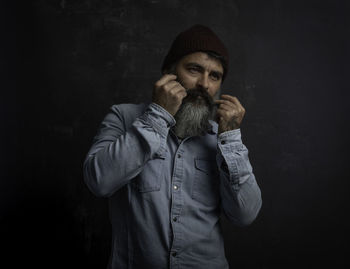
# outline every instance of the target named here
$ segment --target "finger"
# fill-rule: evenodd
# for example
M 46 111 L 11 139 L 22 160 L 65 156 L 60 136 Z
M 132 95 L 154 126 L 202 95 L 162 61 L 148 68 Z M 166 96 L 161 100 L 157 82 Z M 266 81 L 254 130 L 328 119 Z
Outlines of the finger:
M 187 92 L 186 91 L 182 91 L 178 93 L 182 99 L 186 97 L 187 96 Z
M 222 105 L 220 104 L 225 104 L 232 107 L 233 108 L 237 107 L 236 106 L 236 104 L 230 101 L 226 100 L 219 100 L 221 99 L 213 101 L 217 104 Z
M 172 98 L 174 98 L 178 100 L 178 101 L 182 102 L 183 99 L 187 96 L 187 92 L 185 90 L 181 89 L 172 89 L 171 93 L 170 91 Z
M 228 100 L 234 103 L 238 106 L 243 108 L 243 107 L 239 101 L 238 98 L 230 95 L 224 95 L 226 94 L 222 95 L 221 94 L 221 98 L 227 100 Z
M 239 102 L 237 98 L 237 97 L 225 94 L 221 95 L 221 98 L 226 100 L 230 100 L 230 101 L 235 103 L 238 102 Z
M 243 114 L 245 113 L 245 109 L 236 97 L 228 95 L 222 95 L 222 98 L 226 98 L 224 99 L 229 100 L 234 103 L 238 112 L 242 112 Z
M 236 107 L 232 108 L 234 107 L 224 104 L 220 104 L 219 109 L 227 111 L 231 111 L 236 110 Z
M 161 79 L 158 80 L 155 84 L 156 87 L 160 87 L 172 80 L 174 80 L 178 77 L 176 75 L 172 74 L 166 74 L 162 76 Z
M 166 91 L 170 91 L 174 88 L 180 85 L 179 84 L 177 81 L 171 80 L 173 81 L 168 82 L 162 86 Z
M 223 119 L 227 118 L 225 119 L 229 118 L 229 111 L 222 109 L 218 109 L 217 111 L 217 115 L 218 117 L 222 117 Z
M 187 93 L 186 89 L 181 86 L 179 83 L 178 85 L 177 85 L 170 90 L 170 93 L 175 95 L 181 93 L 181 94 L 185 94 L 186 97 Z

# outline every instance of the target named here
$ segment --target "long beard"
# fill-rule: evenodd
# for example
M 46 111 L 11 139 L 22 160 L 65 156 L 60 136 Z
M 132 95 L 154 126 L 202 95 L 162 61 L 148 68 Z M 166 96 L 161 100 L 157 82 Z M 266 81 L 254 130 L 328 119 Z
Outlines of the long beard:
M 213 118 L 214 103 L 212 97 L 205 90 L 196 88 L 197 89 L 190 89 L 187 91 L 187 95 L 183 100 L 181 105 L 174 117 L 176 121 L 176 125 L 174 127 L 174 132 L 179 138 L 183 138 L 191 136 L 196 136 L 203 135 L 207 132 L 210 125 L 209 121 Z

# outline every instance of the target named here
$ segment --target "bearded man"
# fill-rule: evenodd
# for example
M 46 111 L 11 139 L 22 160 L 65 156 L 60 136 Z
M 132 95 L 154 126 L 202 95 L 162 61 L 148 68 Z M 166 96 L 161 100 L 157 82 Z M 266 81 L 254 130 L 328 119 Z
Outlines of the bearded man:
M 241 139 L 240 127 L 245 111 L 237 98 L 229 95 L 220 95 L 220 89 L 228 69 L 228 52 L 222 42 L 212 30 L 202 25 L 194 25 L 176 37 L 163 63 L 162 69 L 163 75 L 155 84 L 151 104 L 125 104 L 113 105 L 102 123 L 84 163 L 84 178 L 87 185 L 95 195 L 109 198 L 109 208 L 112 227 L 112 249 L 108 267 L 112 269 L 129 268 L 148 268 L 152 269 L 175 268 L 221 269 L 229 268 L 225 255 L 223 236 L 219 220 L 223 214 L 235 225 L 244 226 L 253 222 L 262 206 L 261 193 L 252 170 L 248 157 L 248 151 Z

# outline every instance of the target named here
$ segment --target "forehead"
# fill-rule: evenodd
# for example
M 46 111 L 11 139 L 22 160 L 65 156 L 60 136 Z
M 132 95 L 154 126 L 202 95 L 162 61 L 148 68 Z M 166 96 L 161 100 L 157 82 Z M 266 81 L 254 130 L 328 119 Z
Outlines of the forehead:
M 219 60 L 209 56 L 209 55 L 203 52 L 197 52 L 186 55 L 182 58 L 179 63 L 186 64 L 194 63 L 199 65 L 203 67 L 209 71 L 215 71 L 223 73 L 223 67 L 220 61 Z

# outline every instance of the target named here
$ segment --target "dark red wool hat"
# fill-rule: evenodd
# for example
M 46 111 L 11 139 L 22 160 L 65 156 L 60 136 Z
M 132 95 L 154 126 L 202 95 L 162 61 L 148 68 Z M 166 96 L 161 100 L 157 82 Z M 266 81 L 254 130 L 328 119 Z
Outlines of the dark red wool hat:
M 222 62 L 224 70 L 224 78 L 227 72 L 229 59 L 228 52 L 225 46 L 215 33 L 209 28 L 205 26 L 201 25 L 195 25 L 181 33 L 177 36 L 172 44 L 170 49 L 164 60 L 162 67 L 162 71 L 163 71 L 171 67 L 171 65 L 184 56 L 188 54 L 200 51 L 210 51 L 220 55 L 224 58 Z

